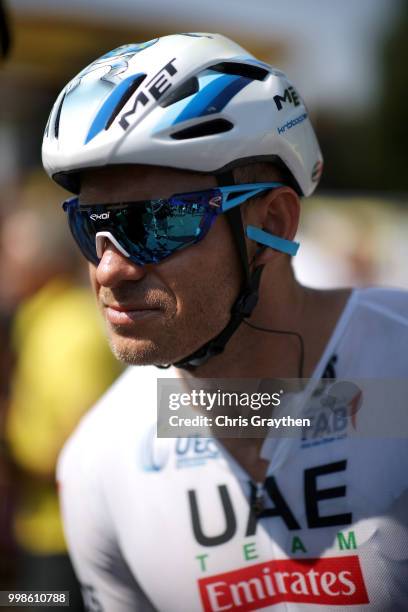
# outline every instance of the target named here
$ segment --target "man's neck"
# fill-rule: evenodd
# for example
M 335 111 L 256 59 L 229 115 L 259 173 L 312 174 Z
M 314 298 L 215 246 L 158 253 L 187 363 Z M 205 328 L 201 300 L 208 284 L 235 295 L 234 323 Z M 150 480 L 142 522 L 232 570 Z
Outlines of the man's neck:
M 283 284 L 272 286 L 267 275 L 262 280 L 259 303 L 249 321 L 255 325 L 281 332 L 295 332 L 301 336 L 304 349 L 304 361 L 301 369 L 301 342 L 297 336 L 284 333 L 270 333 L 256 330 L 243 323 L 232 338 L 223 354 L 213 358 L 192 373 L 183 374 L 187 379 L 220 378 L 307 378 L 311 377 L 323 353 L 348 300 L 351 290 L 320 291 L 308 289 L 298 284 L 292 273 Z M 244 440 L 232 438 L 220 441 L 237 462 L 244 468 L 255 482 L 263 481 L 269 463 L 260 457 L 261 439 Z
M 186 376 L 196 378 L 294 378 L 311 376 L 328 342 L 350 294 L 350 290 L 320 291 L 307 288 L 299 284 L 290 268 L 278 276 L 265 269 L 262 277 L 258 304 L 247 323 L 270 330 L 270 332 L 257 330 L 243 322 L 232 337 L 223 353 L 213 358 Z M 305 351 L 303 368 L 301 362 L 302 341 Z

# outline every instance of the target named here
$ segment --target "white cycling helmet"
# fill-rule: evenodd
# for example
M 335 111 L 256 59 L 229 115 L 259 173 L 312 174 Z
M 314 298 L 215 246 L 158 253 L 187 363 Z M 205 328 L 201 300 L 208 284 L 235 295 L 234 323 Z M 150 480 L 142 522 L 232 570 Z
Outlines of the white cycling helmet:
M 78 192 L 80 170 L 115 164 L 148 164 L 216 174 L 256 161 L 271 161 L 285 168 L 291 184 L 302 195 L 309 196 L 318 183 L 322 168 L 321 152 L 303 100 L 283 73 L 257 59 L 237 44 L 220 34 L 192 33 L 165 36 L 145 43 L 125 45 L 106 54 L 81 71 L 61 92 L 50 114 L 43 141 L 43 163 L 48 174 L 58 183 L 72 192 Z

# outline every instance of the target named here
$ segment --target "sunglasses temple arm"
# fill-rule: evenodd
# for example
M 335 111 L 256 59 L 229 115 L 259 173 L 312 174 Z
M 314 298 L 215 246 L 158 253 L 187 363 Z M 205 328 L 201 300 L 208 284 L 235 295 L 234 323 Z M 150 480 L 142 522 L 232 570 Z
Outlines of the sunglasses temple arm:
M 250 225 L 246 227 L 246 234 L 248 238 L 263 245 L 293 256 L 295 256 L 299 248 L 300 244 L 297 242 L 285 239 Z
M 237 206 L 265 190 L 265 188 L 257 188 L 240 195 L 233 198 L 223 203 L 222 207 L 222 211 L 225 212 L 233 207 Z

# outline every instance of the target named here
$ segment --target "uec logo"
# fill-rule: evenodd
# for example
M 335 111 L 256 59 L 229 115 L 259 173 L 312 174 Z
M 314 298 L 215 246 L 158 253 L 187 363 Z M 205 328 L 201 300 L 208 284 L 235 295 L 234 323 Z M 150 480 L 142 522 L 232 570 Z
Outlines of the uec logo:
M 163 470 L 168 461 L 170 453 L 170 448 L 171 440 L 157 437 L 156 425 L 152 425 L 144 438 L 140 448 L 140 460 L 143 471 L 150 472 L 157 472 Z

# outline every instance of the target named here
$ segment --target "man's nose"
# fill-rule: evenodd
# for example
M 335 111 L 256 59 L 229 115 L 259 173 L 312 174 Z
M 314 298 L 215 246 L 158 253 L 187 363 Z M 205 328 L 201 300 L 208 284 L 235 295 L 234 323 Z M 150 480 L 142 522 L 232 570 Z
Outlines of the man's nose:
M 103 243 L 99 245 L 98 253 L 101 257 L 96 270 L 96 281 L 102 286 L 109 287 L 113 287 L 124 281 L 134 281 L 141 280 L 145 275 L 145 267 L 132 262 L 129 258 L 119 251 L 117 247 L 107 238 L 103 238 Z

